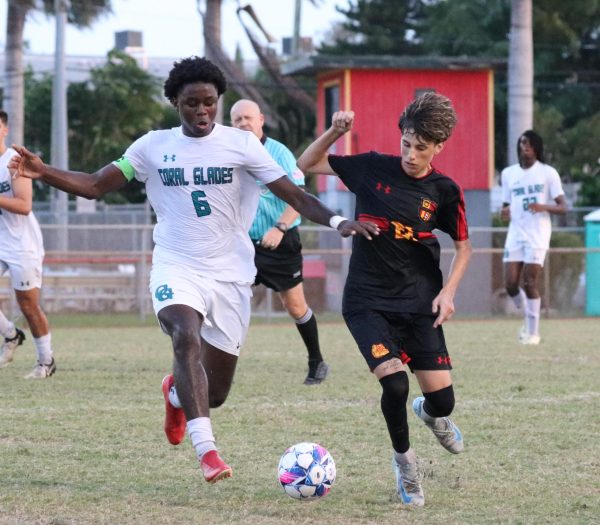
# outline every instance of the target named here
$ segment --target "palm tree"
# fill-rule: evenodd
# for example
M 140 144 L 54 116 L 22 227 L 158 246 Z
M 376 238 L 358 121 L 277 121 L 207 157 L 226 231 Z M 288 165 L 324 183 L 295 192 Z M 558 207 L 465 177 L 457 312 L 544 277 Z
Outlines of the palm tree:
M 11 134 L 11 141 L 22 145 L 24 137 L 24 79 L 23 56 L 23 35 L 27 16 L 34 11 L 40 11 L 50 15 L 54 12 L 54 0 L 8 0 L 5 54 L 5 86 L 3 98 L 3 108 L 9 113 Z M 78 27 L 88 27 L 99 17 L 112 12 L 111 0 L 70 0 L 68 12 L 68 21 Z
M 509 54 L 508 77 L 508 155 L 509 165 L 517 162 L 516 144 L 519 136 L 526 130 L 531 128 L 533 124 L 533 47 L 532 24 L 532 0 L 511 0 L 511 21 Z

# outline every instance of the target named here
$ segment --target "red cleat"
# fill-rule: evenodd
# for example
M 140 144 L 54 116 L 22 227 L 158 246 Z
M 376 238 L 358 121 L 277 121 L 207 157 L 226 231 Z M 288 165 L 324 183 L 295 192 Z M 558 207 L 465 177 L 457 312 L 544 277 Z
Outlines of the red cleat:
M 203 474 L 206 481 L 212 484 L 226 478 L 232 477 L 232 468 L 223 461 L 216 450 L 210 450 L 203 455 L 200 461 L 200 466 Z
M 166 412 L 165 416 L 164 429 L 167 438 L 170 443 L 174 445 L 177 445 L 181 443 L 185 435 L 186 427 L 186 420 L 184 412 L 182 408 L 177 408 L 172 405 L 169 400 L 169 392 L 174 382 L 173 374 L 166 375 L 162 382 L 162 390 L 165 400 L 165 406 Z

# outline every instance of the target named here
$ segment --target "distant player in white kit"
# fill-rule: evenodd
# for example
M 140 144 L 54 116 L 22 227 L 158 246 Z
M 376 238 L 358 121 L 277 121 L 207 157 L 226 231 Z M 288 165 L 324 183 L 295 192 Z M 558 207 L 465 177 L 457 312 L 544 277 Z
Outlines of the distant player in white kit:
M 20 310 L 26 319 L 32 334 L 37 356 L 37 361 L 32 371 L 24 377 L 28 379 L 44 379 L 52 376 L 56 369 L 51 346 L 51 335 L 48 321 L 40 305 L 40 290 L 42 282 L 42 266 L 44 254 L 43 241 L 39 225 L 32 211 L 32 182 L 28 179 L 13 179 L 7 167 L 11 158 L 17 155 L 16 151 L 6 146 L 6 138 L 8 134 L 8 114 L 0 109 L 0 275 L 8 271 Z M 12 362 L 16 349 L 24 342 L 25 334 L 0 311 L 0 369 L 8 366 Z
M 198 457 L 205 480 L 212 483 L 231 476 L 233 470 L 218 455 L 208 410 L 223 404 L 231 387 L 240 349 L 246 336 L 250 318 L 251 286 L 255 277 L 254 249 L 247 232 L 256 213 L 259 196 L 258 180 L 265 183 L 271 191 L 312 220 L 323 225 L 334 224 L 343 236 L 362 234 L 369 238 L 379 230 L 373 223 L 341 222 L 322 203 L 293 184 L 253 134 L 215 123 L 219 97 L 226 91 L 226 81 L 220 69 L 205 58 L 191 57 L 175 63 L 164 85 L 164 94 L 178 112 L 182 125 L 174 129 L 149 132 L 131 145 L 122 158 L 92 174 L 71 172 L 50 167 L 24 148 L 14 146 L 20 154 L 10 164 L 20 175 L 35 178 L 74 194 L 95 199 L 123 187 L 134 178 L 145 183 L 147 195 L 158 219 L 154 232 L 155 247 L 149 287 L 160 326 L 171 337 L 174 353 L 173 374 L 165 377 L 162 387 L 166 406 L 165 432 L 172 445 L 183 441 L 186 427 Z
M 503 260 L 505 264 L 505 283 L 507 292 L 519 310 L 524 311 L 524 323 L 519 335 L 519 342 L 526 345 L 536 345 L 540 343 L 539 325 L 541 305 L 541 299 L 538 287 L 538 281 L 550 243 L 551 231 L 551 221 L 550 214 L 566 214 L 567 206 L 559 175 L 554 168 L 544 163 L 542 138 L 535 131 L 527 130 L 519 138 L 517 146 L 519 163 L 508 167 L 502 171 L 501 178 L 503 197 L 502 218 L 511 220 L 506 240 Z M 524 291 L 518 286 L 522 275 Z

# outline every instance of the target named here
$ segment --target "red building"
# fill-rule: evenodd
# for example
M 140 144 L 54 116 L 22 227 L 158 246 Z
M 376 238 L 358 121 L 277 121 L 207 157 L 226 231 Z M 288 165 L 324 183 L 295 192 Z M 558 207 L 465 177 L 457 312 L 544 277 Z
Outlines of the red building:
M 334 147 L 337 154 L 352 154 L 373 150 L 399 155 L 400 145 L 399 117 L 404 107 L 423 91 L 435 91 L 450 97 L 458 114 L 458 124 L 446 147 L 435 160 L 435 166 L 458 182 L 466 190 L 489 190 L 493 184 L 494 168 L 493 97 L 493 65 L 489 62 L 443 57 L 340 57 L 314 55 L 288 64 L 283 68 L 286 74 L 315 75 L 318 84 L 317 95 L 318 108 L 317 134 L 322 133 L 330 123 L 332 114 L 339 110 L 353 110 L 356 116 L 352 132 L 341 138 Z M 319 191 L 325 191 L 325 182 L 321 179 L 318 185 Z

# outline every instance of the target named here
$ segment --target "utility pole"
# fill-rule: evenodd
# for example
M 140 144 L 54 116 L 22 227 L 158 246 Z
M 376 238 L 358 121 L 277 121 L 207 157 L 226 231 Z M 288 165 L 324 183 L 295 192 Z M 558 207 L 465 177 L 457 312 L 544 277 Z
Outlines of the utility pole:
M 295 0 L 295 5 L 294 26 L 292 44 L 292 57 L 298 57 L 299 54 L 300 40 L 301 10 L 302 0 Z
M 519 136 L 525 131 L 533 127 L 533 45 L 532 22 L 532 0 L 511 0 L 511 23 L 509 49 L 508 80 L 508 165 L 518 163 L 516 144 Z
M 65 32 L 67 21 L 67 0 L 54 0 L 56 23 L 55 54 L 55 61 L 52 96 L 51 148 L 51 165 L 61 169 L 68 169 L 67 110 L 66 84 L 65 73 Z M 68 251 L 68 194 L 62 191 L 53 188 L 51 204 L 56 223 L 59 227 L 57 238 L 57 250 L 64 252 Z

